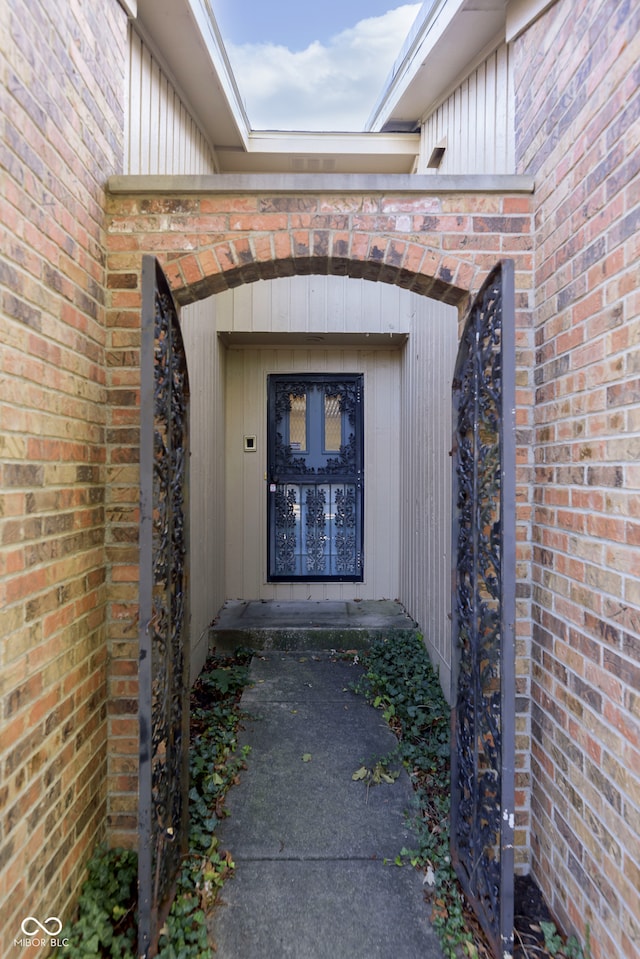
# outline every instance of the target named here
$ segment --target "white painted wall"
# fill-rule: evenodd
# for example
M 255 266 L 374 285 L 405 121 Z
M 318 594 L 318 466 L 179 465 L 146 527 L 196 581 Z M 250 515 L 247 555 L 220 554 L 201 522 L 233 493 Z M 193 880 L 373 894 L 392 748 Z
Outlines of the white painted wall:
M 514 98 L 510 47 L 503 42 L 499 47 L 478 65 L 455 90 L 450 93 L 439 106 L 423 119 L 417 173 L 461 174 L 507 174 L 515 171 Z M 433 148 L 446 141 L 446 149 L 442 163 L 437 171 L 427 167 Z
M 124 174 L 206 174 L 216 172 L 215 158 L 209 144 L 191 115 L 176 89 L 147 44 L 130 23 L 129 30 L 129 58 L 127 74 L 128 92 L 124 100 L 127 110 L 125 121 L 125 151 Z

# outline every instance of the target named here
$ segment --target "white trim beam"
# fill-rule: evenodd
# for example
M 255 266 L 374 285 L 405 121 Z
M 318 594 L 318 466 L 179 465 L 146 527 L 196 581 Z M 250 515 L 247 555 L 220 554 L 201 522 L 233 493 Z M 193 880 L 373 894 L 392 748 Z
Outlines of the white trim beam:
M 532 177 L 519 175 L 461 175 L 453 176 L 397 174 L 213 174 L 198 176 L 111 176 L 108 181 L 108 189 L 112 194 L 175 193 L 185 194 L 208 193 L 285 193 L 289 194 L 310 193 L 393 193 L 435 195 L 446 193 L 474 193 L 529 194 L 534 192 L 534 181 Z

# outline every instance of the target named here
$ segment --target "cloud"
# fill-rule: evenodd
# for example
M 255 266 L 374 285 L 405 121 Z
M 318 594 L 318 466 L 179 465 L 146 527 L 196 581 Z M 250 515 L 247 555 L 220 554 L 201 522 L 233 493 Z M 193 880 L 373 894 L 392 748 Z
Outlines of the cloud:
M 403 5 L 381 16 L 367 18 L 337 34 L 326 44 L 315 41 L 302 51 L 293 52 L 284 46 L 268 43 L 236 45 L 228 42 L 227 49 L 253 129 L 356 131 L 362 129 L 421 6 L 417 3 Z

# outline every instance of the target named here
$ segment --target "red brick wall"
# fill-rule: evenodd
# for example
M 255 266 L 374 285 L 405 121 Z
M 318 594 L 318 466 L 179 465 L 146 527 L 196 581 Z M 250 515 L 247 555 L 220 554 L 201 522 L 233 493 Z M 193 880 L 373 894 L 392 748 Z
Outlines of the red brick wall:
M 106 829 L 106 657 L 104 456 L 106 419 L 103 219 L 105 178 L 121 170 L 126 17 L 116 0 L 93 3 L 56 3 L 45 0 L 10 0 L 2 4 L 0 178 L 2 183 L 0 286 L 0 490 L 0 953 L 17 957 L 22 951 L 12 945 L 24 917 L 67 916 L 87 854 Z
M 640 343 L 640 301 L 638 263 L 640 248 L 640 5 L 620 0 L 559 0 L 515 45 L 518 171 L 535 175 L 535 275 L 536 397 L 535 416 L 533 722 L 533 860 L 535 872 L 561 924 L 582 936 L 590 923 L 594 959 L 631 959 L 640 955 Z
M 119 505 L 117 541 L 108 553 L 112 569 L 111 615 L 113 667 L 134 678 L 137 666 L 137 512 L 138 494 L 137 445 L 141 253 L 154 253 L 161 259 L 179 300 L 184 303 L 242 283 L 299 273 L 330 272 L 393 283 L 464 306 L 499 257 L 512 257 L 516 263 L 518 431 L 518 583 L 517 858 L 520 869 L 528 865 L 529 773 L 530 516 L 532 367 L 533 361 L 529 310 L 532 284 L 530 195 L 485 195 L 471 191 L 437 196 L 294 194 L 113 195 L 109 200 L 110 223 L 108 241 L 110 420 L 113 431 L 108 457 L 111 491 Z M 110 730 L 114 774 L 111 791 L 112 825 L 121 841 L 130 841 L 136 825 L 136 783 L 137 727 L 135 685 L 131 680 L 114 706 Z
M 141 252 L 159 253 L 183 303 L 242 282 L 284 274 L 329 271 L 391 282 L 462 304 L 498 256 L 513 256 L 517 264 L 518 444 L 518 846 L 521 866 L 527 857 L 529 757 L 533 779 L 533 866 L 561 925 L 583 937 L 586 922 L 591 926 L 594 959 L 640 956 L 640 564 L 640 397 L 638 255 L 640 140 L 640 15 L 634 2 L 560 0 L 515 43 L 518 168 L 535 176 L 535 231 L 531 231 L 530 197 L 466 194 L 418 197 L 372 195 L 116 196 L 109 198 L 108 281 L 105 295 L 103 212 L 105 177 L 121 168 L 126 20 L 116 0 L 95 4 L 8 0 L 2 59 L 2 211 L 0 403 L 2 513 L 0 531 L 0 906 L 2 942 L 12 940 L 24 915 L 64 914 L 75 894 L 82 863 L 108 820 L 111 841 L 134 841 L 136 823 L 137 722 L 136 713 L 137 625 L 139 273 Z M 112 748 L 107 808 L 107 730 Z M 535 306 L 535 359 L 528 311 Z M 113 664 L 108 688 L 106 641 Z M 533 585 L 533 638 L 529 601 Z M 532 696 L 530 751 L 528 707 Z

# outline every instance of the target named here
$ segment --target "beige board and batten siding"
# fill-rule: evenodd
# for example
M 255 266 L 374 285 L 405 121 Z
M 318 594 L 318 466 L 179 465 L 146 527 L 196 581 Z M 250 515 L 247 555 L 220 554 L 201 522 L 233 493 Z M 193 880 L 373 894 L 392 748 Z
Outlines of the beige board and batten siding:
M 130 24 L 129 29 L 129 53 L 127 73 L 128 95 L 125 99 L 127 114 L 125 118 L 125 173 L 159 175 L 208 174 L 217 172 L 215 157 L 207 140 L 169 76 L 148 44 Z
M 187 358 L 190 387 L 190 474 L 189 491 L 190 543 L 190 596 L 191 674 L 193 679 L 200 672 L 207 654 L 209 623 L 225 600 L 224 579 L 224 536 L 225 520 L 224 505 L 225 365 L 226 353 L 216 335 L 215 322 L 215 296 L 182 308 L 180 318 L 181 327 Z
M 244 347 L 229 349 L 227 357 L 227 443 L 226 452 L 227 504 L 226 517 L 227 593 L 231 598 L 297 600 L 334 600 L 394 598 L 398 593 L 400 521 L 399 481 L 400 353 L 396 350 L 286 347 L 281 345 L 273 349 Z M 364 373 L 365 476 L 364 583 L 267 583 L 266 578 L 267 538 L 267 489 L 266 469 L 267 377 L 270 373 L 304 374 L 310 372 Z M 244 452 L 244 435 L 256 435 L 256 451 Z
M 218 295 L 217 324 L 220 334 L 324 334 L 360 334 L 364 337 L 383 333 L 394 348 L 393 337 L 398 335 L 404 339 L 411 328 L 414 307 L 411 302 L 417 298 L 399 287 L 339 276 L 310 275 L 255 282 Z
M 255 283 L 216 296 L 218 332 L 227 341 L 226 538 L 227 598 L 399 598 L 418 621 L 447 691 L 450 666 L 450 482 L 451 380 L 457 345 L 457 310 L 387 284 L 329 276 L 309 276 Z M 266 583 L 266 378 L 269 372 L 326 370 L 365 373 L 365 582 L 361 584 L 270 584 Z M 243 436 L 256 435 L 257 452 L 244 453 Z M 385 348 L 385 339 L 397 348 Z M 340 345 L 349 336 L 349 345 Z
M 508 45 L 503 43 L 489 55 L 453 90 L 423 118 L 421 128 L 421 143 L 417 173 L 461 174 L 510 174 L 515 172 L 514 89 L 512 74 L 512 54 Z M 436 170 L 427 165 L 435 148 L 445 146 L 441 164 Z
M 404 289 L 336 276 L 311 275 L 249 284 L 217 296 L 217 329 L 228 344 L 227 367 L 227 433 L 226 456 L 227 484 L 227 598 L 325 599 L 396 598 L 399 588 L 400 500 L 400 443 L 399 439 L 401 350 L 412 322 L 412 304 Z M 267 487 L 266 483 L 267 381 L 268 373 L 325 371 L 364 373 L 365 475 L 364 583 L 268 583 L 266 573 L 267 545 Z M 256 452 L 244 453 L 243 435 L 256 435 Z
M 400 599 L 420 625 L 433 663 L 437 666 L 445 694 L 449 697 L 451 672 L 451 551 L 451 459 L 449 453 L 452 441 L 451 384 L 457 351 L 457 310 L 424 297 L 417 297 L 416 320 L 403 355 L 401 394 L 403 415 L 401 439 L 402 459 L 401 484 L 402 489 Z

